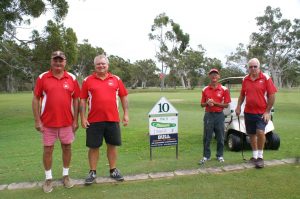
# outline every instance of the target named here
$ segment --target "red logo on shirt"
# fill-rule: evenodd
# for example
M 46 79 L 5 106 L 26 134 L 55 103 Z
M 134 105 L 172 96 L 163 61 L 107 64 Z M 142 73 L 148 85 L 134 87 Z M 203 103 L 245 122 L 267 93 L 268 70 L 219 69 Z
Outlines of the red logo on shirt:
M 69 84 L 66 82 L 65 81 L 63 85 L 64 89 L 69 89 L 70 85 L 69 87 Z
M 217 95 L 218 97 L 222 97 L 222 93 L 220 92 L 218 92 Z
M 109 80 L 108 83 L 109 86 L 113 86 L 113 81 Z

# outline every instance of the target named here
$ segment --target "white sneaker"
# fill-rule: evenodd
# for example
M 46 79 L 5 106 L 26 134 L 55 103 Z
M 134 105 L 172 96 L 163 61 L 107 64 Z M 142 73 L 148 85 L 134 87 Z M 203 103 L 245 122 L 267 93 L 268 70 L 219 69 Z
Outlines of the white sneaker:
M 225 161 L 223 157 L 217 157 L 217 160 L 221 163 Z
M 203 157 L 199 162 L 200 165 L 202 165 L 206 162 L 210 160 L 210 158 Z

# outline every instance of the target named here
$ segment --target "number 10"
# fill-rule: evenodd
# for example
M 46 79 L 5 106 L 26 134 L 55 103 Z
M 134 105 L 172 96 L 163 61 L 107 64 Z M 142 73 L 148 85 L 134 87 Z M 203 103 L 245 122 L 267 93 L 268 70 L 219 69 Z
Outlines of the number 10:
M 159 104 L 159 112 L 168 112 L 170 107 L 169 108 L 169 104 L 167 103 L 162 103 L 164 104 L 159 103 L 158 106 Z

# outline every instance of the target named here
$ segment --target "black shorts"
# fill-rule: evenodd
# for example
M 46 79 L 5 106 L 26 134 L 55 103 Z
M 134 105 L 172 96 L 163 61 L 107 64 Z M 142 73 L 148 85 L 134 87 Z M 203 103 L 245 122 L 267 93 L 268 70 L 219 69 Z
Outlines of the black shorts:
M 99 148 L 103 143 L 103 136 L 104 138 L 106 143 L 112 145 L 117 146 L 121 146 L 121 134 L 120 129 L 119 122 L 96 122 L 94 123 L 90 123 L 89 127 L 86 130 L 86 146 L 90 148 Z
M 260 114 L 256 114 L 244 113 L 245 121 L 245 123 L 247 134 L 256 134 L 256 130 L 258 129 L 264 131 L 267 124 L 262 117 L 264 115 Z

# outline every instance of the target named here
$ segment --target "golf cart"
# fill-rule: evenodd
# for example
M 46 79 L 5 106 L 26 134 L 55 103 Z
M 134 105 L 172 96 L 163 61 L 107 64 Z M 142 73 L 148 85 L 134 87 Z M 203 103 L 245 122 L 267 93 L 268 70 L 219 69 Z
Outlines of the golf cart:
M 245 148 L 250 148 L 250 139 L 246 132 L 244 120 L 244 111 L 243 113 L 245 102 L 242 105 L 241 109 L 241 113 L 239 117 L 236 115 L 235 111 L 236 105 L 237 107 L 238 98 L 232 98 L 230 103 L 228 107 L 223 110 L 225 117 L 225 123 L 224 121 L 225 129 L 225 133 L 224 138 L 229 150 L 234 151 L 239 151 Z M 271 119 L 268 123 L 265 129 L 266 141 L 265 145 L 265 149 L 278 150 L 280 146 L 280 140 L 279 135 L 275 133 L 274 128 L 273 120 L 274 108 L 272 108 L 271 113 Z M 237 87 L 239 91 L 244 77 L 230 77 L 220 80 L 220 83 L 225 86 L 230 90 Z

